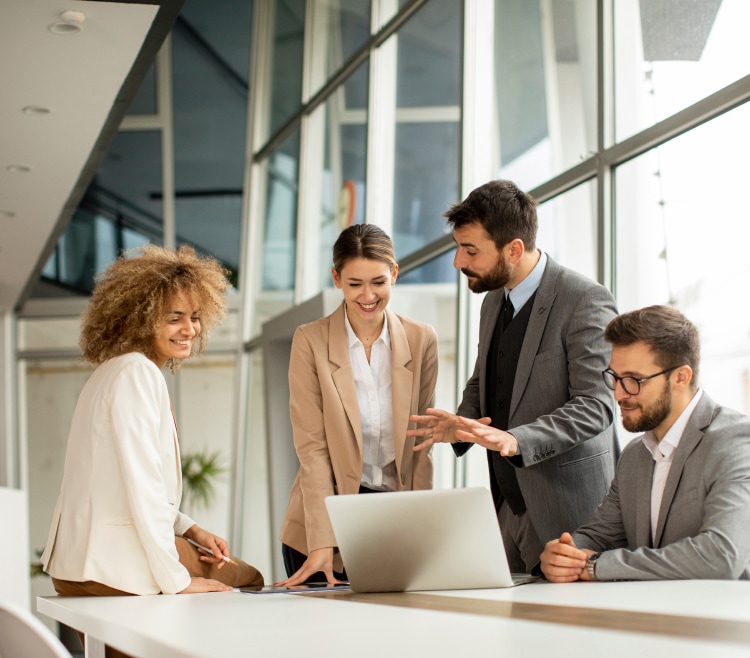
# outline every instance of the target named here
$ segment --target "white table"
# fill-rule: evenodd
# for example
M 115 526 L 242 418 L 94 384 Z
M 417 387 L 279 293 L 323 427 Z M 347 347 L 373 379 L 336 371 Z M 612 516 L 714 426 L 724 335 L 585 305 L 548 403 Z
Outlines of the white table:
M 609 658 L 648 656 L 695 658 L 750 655 L 750 582 L 679 581 L 673 582 L 576 583 L 559 585 L 536 583 L 509 589 L 430 593 L 376 594 L 335 593 L 254 595 L 235 592 L 168 596 L 93 598 L 39 597 L 37 610 L 86 634 L 91 657 L 106 643 L 138 658 L 224 658 L 255 656 L 387 657 L 398 656 L 541 656 L 559 658 L 605 655 Z

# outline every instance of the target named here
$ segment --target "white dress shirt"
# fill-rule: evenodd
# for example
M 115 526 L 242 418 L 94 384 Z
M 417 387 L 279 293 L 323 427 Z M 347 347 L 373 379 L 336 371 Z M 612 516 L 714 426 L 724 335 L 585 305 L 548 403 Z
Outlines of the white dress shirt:
M 386 317 L 380 336 L 372 343 L 370 359 L 368 363 L 364 345 L 356 335 L 346 315 L 345 320 L 350 358 L 352 366 L 361 421 L 363 440 L 363 466 L 361 484 L 369 489 L 386 491 L 398 489 L 398 484 L 394 444 L 391 375 L 391 350 L 390 337 Z

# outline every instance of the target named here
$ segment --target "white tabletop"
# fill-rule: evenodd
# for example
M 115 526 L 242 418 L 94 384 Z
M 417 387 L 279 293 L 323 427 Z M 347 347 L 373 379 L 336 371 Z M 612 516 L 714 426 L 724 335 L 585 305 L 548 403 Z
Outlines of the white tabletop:
M 237 592 L 187 595 L 98 598 L 38 598 L 38 611 L 132 655 L 144 658 L 280 656 L 340 657 L 445 656 L 469 655 L 473 657 L 509 655 L 569 657 L 598 656 L 632 658 L 638 654 L 695 658 L 750 655 L 750 583 L 699 581 L 654 583 L 575 583 L 568 585 L 537 583 L 508 589 L 412 594 L 354 595 L 350 593 L 250 595 Z M 638 622 L 624 631 L 617 627 L 618 615 Z

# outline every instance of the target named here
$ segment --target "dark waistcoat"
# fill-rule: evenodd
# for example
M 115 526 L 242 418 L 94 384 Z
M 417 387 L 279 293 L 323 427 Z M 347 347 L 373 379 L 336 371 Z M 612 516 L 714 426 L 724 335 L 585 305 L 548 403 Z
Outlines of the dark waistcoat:
M 487 413 L 492 418 L 491 426 L 501 430 L 508 430 L 509 415 L 514 381 L 520 354 L 533 305 L 535 293 L 516 314 L 503 332 L 502 327 L 502 312 L 499 316 L 489 348 L 486 375 L 486 387 Z M 498 510 L 503 499 L 507 501 L 514 514 L 519 515 L 527 509 L 518 483 L 514 466 L 497 451 L 487 451 L 490 468 L 493 497 Z

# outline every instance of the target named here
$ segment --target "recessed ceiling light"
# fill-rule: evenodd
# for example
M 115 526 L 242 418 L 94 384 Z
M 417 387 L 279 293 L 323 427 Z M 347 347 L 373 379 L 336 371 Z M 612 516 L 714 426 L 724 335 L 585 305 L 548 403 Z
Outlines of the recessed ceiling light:
M 61 35 L 65 35 L 74 34 L 80 32 L 82 28 L 82 24 L 85 19 L 85 14 L 82 12 L 69 10 L 61 13 L 60 17 L 62 20 L 51 25 L 47 28 L 53 33 Z
M 12 164 L 7 166 L 7 171 L 14 173 L 27 173 L 31 171 L 32 167 L 31 165 L 17 164 Z
M 22 112 L 27 115 L 34 115 L 38 116 L 50 114 L 52 110 L 46 107 L 34 105 L 30 105 L 23 108 Z

